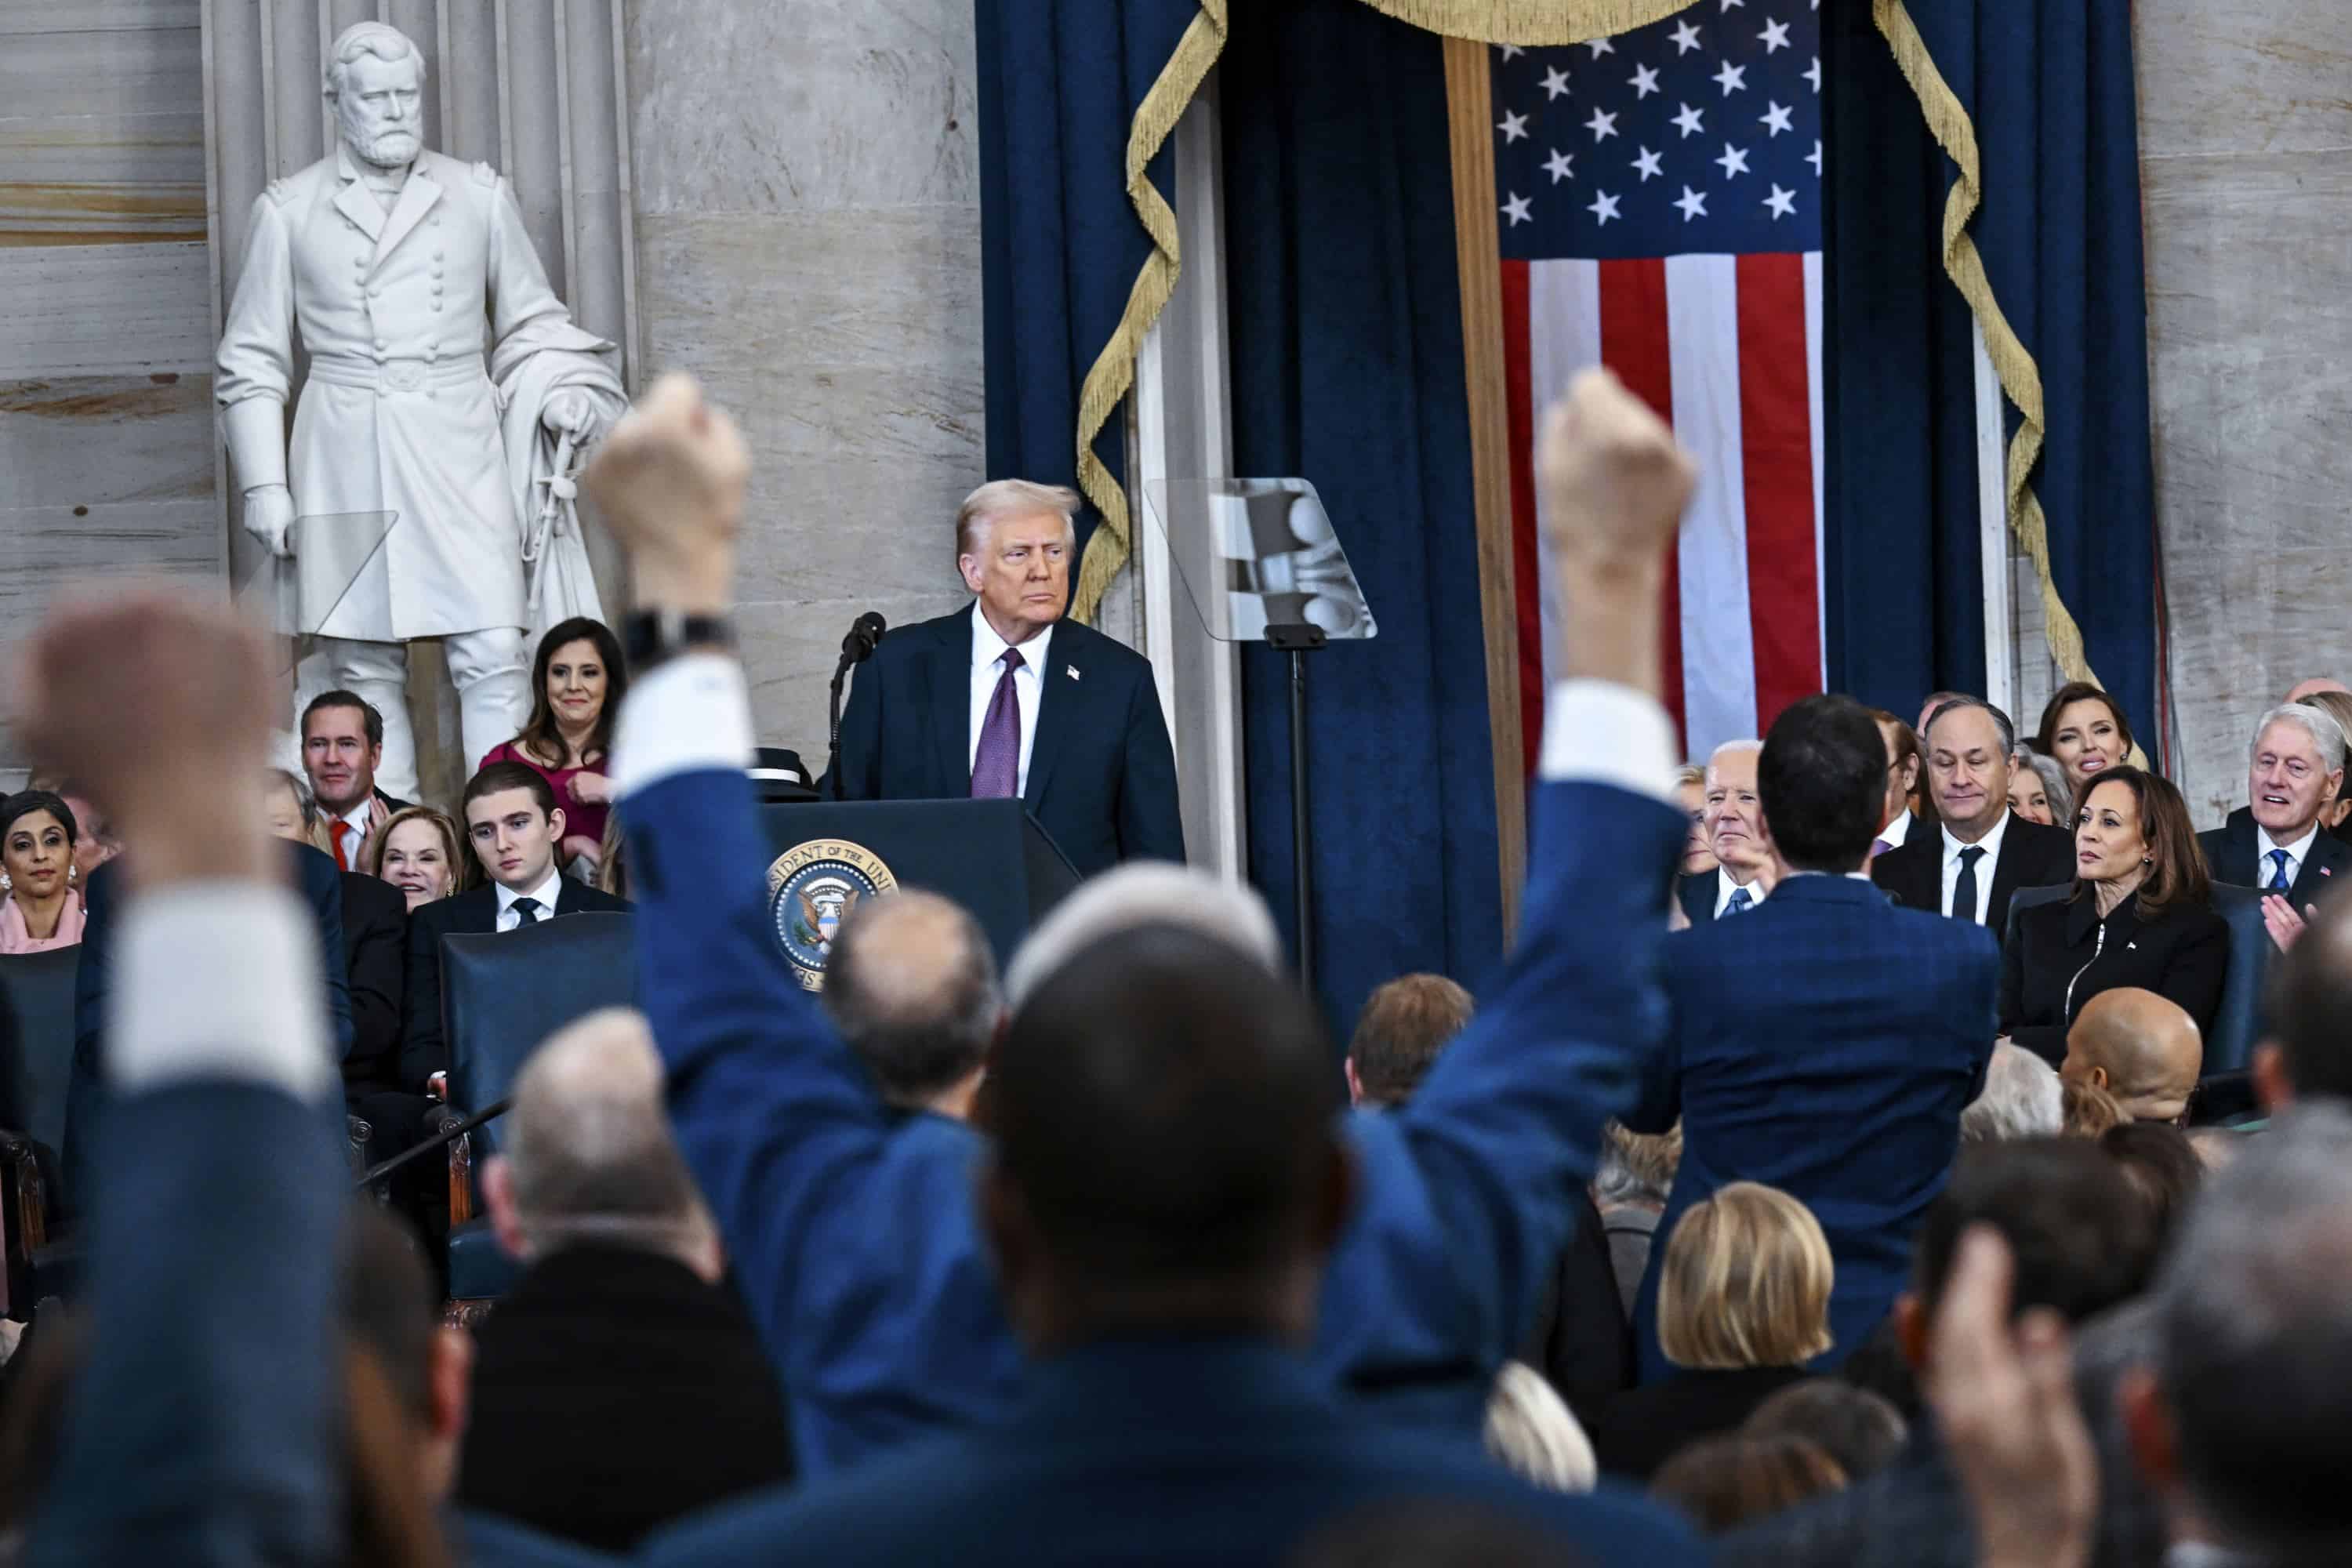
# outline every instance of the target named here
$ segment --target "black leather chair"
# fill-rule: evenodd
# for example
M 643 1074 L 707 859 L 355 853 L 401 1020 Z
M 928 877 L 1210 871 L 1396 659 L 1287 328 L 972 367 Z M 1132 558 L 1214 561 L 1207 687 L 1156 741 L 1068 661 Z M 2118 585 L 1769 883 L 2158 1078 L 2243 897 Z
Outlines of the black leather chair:
M 636 964 L 631 917 L 622 914 L 579 914 L 549 921 L 511 933 L 452 935 L 442 948 L 445 1036 L 450 1050 L 449 1105 L 441 1117 L 457 1121 L 505 1097 L 526 1059 L 551 1034 L 593 1011 L 635 1004 Z M 452 1142 L 449 1148 L 449 1292 L 457 1303 L 487 1301 L 503 1293 L 520 1273 L 520 1266 L 500 1248 L 486 1217 L 480 1217 L 472 1166 L 497 1148 L 495 1120 Z
M 68 947 L 37 953 L 0 956 L 0 997 L 13 1016 L 14 1060 L 1 1064 L 0 1147 L 0 1233 L 4 1233 L 10 1310 L 27 1313 L 33 1303 L 32 1253 L 46 1245 L 61 1193 L 59 1155 L 67 1117 L 67 1091 L 75 1039 L 75 993 L 79 948 Z
M 2263 893 L 2255 889 L 2217 882 L 2210 886 L 2210 905 L 2230 927 L 2230 952 L 2222 994 L 2211 1028 L 2207 1033 L 2200 1078 L 2235 1073 L 2245 1070 L 2263 1028 L 2262 1005 L 2270 967 L 2277 950 L 2268 932 L 2261 908 Z

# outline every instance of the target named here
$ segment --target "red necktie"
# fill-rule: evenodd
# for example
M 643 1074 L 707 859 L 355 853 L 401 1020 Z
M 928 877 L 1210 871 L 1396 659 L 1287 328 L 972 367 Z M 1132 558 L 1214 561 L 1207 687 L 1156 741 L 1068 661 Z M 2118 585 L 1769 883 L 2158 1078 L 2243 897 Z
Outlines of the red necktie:
M 336 862 L 339 868 L 347 871 L 351 869 L 345 848 L 345 836 L 354 831 L 349 823 L 339 820 L 334 823 L 332 839 Z

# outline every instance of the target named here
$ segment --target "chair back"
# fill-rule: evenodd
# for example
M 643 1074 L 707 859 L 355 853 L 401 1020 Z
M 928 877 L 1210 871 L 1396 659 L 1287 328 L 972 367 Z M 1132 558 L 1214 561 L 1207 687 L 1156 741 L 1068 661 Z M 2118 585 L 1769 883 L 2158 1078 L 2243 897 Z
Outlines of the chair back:
M 2053 885 L 2019 889 L 2012 894 L 2002 938 L 2005 952 L 2019 940 L 2020 917 L 2025 910 L 2064 900 L 2072 892 L 2074 885 L 2071 881 Z
M 551 919 L 512 932 L 450 935 L 443 945 L 445 1026 L 450 1060 L 450 1103 L 466 1112 L 478 1111 L 509 1092 L 514 1079 L 531 1053 L 552 1033 L 598 1009 L 635 1004 L 636 956 L 630 915 L 592 912 Z M 496 1121 L 472 1133 L 478 1151 L 495 1146 Z
M 61 1148 L 67 1118 L 67 1098 L 76 1039 L 76 985 L 80 949 L 78 944 L 34 953 L 0 956 L 0 995 L 16 1014 L 19 1058 L 13 1065 L 14 1080 L 0 1089 L 10 1096 L 8 1130 L 25 1132 L 54 1155 Z
M 2277 950 L 2268 933 L 2261 908 L 2263 893 L 2254 888 L 2216 882 L 2210 886 L 2210 906 L 2229 926 L 2230 952 L 2221 996 L 2216 1015 L 2205 1037 L 2201 1077 L 2245 1069 L 2263 1027 L 2263 1005 L 2269 968 Z

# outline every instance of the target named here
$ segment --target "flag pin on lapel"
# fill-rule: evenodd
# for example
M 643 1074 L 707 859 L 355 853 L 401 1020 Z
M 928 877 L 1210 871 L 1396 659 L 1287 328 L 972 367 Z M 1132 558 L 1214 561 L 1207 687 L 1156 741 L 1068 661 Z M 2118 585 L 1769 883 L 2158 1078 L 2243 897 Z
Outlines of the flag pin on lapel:
M 1066 673 L 1070 679 L 1076 681 L 1081 679 L 1081 671 L 1074 665 L 1066 665 Z

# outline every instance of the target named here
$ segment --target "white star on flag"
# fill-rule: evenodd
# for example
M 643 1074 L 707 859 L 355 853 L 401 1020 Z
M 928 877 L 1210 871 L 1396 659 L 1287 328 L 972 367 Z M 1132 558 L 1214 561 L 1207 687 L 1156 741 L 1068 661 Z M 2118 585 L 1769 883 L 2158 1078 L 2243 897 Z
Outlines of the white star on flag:
M 1591 121 L 1587 122 L 1586 128 L 1593 133 L 1596 143 L 1617 134 L 1614 124 L 1617 116 L 1596 109 Z
M 1653 177 L 1662 177 L 1661 155 L 1644 147 L 1640 150 L 1640 156 L 1631 166 L 1640 174 L 1644 184 Z
M 1714 79 L 1722 88 L 1724 96 L 1727 98 L 1732 91 L 1745 89 L 1745 68 L 1733 66 L 1727 60 Z
M 1682 104 L 1681 112 L 1672 121 L 1680 128 L 1685 139 L 1703 131 L 1703 111 L 1686 104 Z
M 1591 51 L 1592 58 L 1596 59 L 1606 54 L 1613 54 L 1615 50 L 1612 41 L 1605 37 L 1587 41 L 1587 46 Z
M 1622 218 L 1619 209 L 1619 198 L 1604 192 L 1599 193 L 1595 203 L 1584 209 L 1594 214 L 1598 219 L 1600 226 L 1604 226 L 1610 220 Z
M 1506 62 L 1525 52 L 1523 47 L 1508 44 L 1500 45 L 1501 58 Z
M 1546 91 L 1549 99 L 1555 100 L 1570 92 L 1568 77 L 1555 65 L 1549 68 L 1540 84 Z
M 1744 7 L 1745 0 L 1721 0 L 1719 14 L 1727 14 L 1731 9 L 1737 7 Z
M 1758 36 L 1765 47 L 1768 56 L 1781 48 L 1790 47 L 1789 37 L 1789 27 L 1787 24 L 1768 19 L 1764 31 Z
M 1770 195 L 1762 203 L 1770 210 L 1775 221 L 1782 217 L 1793 216 L 1795 208 L 1793 193 L 1773 184 Z
M 1801 75 L 1801 79 L 1807 80 L 1817 94 L 1822 90 L 1822 76 L 1819 57 L 1812 57 L 1811 68 Z
M 1712 161 L 1723 167 L 1726 178 L 1749 172 L 1747 152 L 1726 142 L 1724 155 Z
M 1793 131 L 1790 116 L 1791 110 L 1776 103 L 1770 103 L 1766 114 L 1760 118 L 1760 122 L 1766 126 L 1772 136 Z
M 1823 173 L 1823 158 L 1822 143 L 1816 141 L 1812 153 L 1805 160 L 1813 166 L 1818 177 Z
M 1671 40 L 1676 44 L 1679 56 L 1700 47 L 1699 29 L 1686 19 L 1682 23 L 1672 36 Z
M 1528 134 L 1527 127 L 1528 116 L 1507 111 L 1504 120 L 1496 127 L 1504 135 L 1507 144 L 1524 137 Z
M 1636 89 L 1637 100 L 1660 90 L 1658 85 L 1658 71 L 1646 66 L 1638 67 L 1635 73 L 1628 83 Z
M 1513 193 L 1500 210 L 1514 226 L 1530 220 L 1530 201 Z
M 1682 197 L 1672 205 L 1681 210 L 1686 223 L 1697 216 L 1706 215 L 1706 196 L 1685 185 Z
M 1554 148 L 1545 165 L 1546 171 L 1549 174 L 1554 184 L 1564 178 L 1573 179 L 1572 167 L 1574 155 L 1564 153 Z

